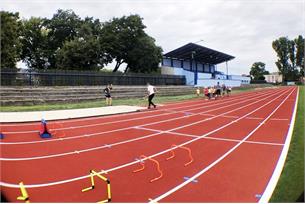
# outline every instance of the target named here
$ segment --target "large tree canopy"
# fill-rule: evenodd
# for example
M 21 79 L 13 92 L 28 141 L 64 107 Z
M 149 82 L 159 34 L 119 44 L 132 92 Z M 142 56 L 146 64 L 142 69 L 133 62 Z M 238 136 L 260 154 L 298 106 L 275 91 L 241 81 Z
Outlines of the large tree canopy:
M 302 68 L 302 65 L 304 65 L 304 40 L 302 36 L 299 36 L 297 39 L 293 40 L 289 40 L 288 37 L 281 37 L 273 42 L 272 45 L 273 48 L 277 54 L 278 59 L 275 63 L 278 68 L 279 72 L 283 75 L 283 81 L 294 81 L 298 80 L 299 76 L 299 71 L 304 74 L 304 68 Z
M 92 18 L 87 17 L 82 21 L 80 26 L 75 37 L 71 40 L 65 42 L 62 48 L 58 49 L 56 55 L 56 64 L 58 69 L 65 69 L 88 70 L 98 70 L 102 68 L 106 64 L 111 60 L 108 58 L 104 49 L 101 45 L 100 39 L 101 29 L 101 24 L 99 20 L 95 20 Z
M 52 18 L 46 20 L 45 24 L 48 30 L 49 30 L 48 35 L 49 43 L 48 41 L 49 46 L 48 48 L 50 51 L 49 57 L 50 67 L 53 68 L 57 68 L 56 65 L 56 54 L 57 52 L 64 44 L 67 41 L 73 40 L 73 38 L 77 35 L 77 31 L 78 31 L 81 25 L 81 18 L 77 15 L 71 10 L 63 10 L 59 9 L 56 14 L 54 14 Z
M 304 72 L 305 66 L 304 62 L 305 60 L 305 55 L 304 50 L 305 46 L 305 42 L 304 38 L 300 35 L 294 40 L 296 48 L 295 57 L 296 63 L 295 61 L 296 66 L 300 69 L 301 76 L 305 77 L 304 76 L 305 70 Z
M 22 26 L 21 22 L 19 18 L 19 13 L 13 13 L 2 11 L 0 11 L 1 25 L 1 64 L 1 68 L 16 68 L 16 64 L 20 59 L 21 46 L 20 39 L 20 35 L 22 30 Z
M 2 25 L 1 34 L 1 43 L 2 49 L 1 56 L 3 60 L 1 66 L 10 67 L 15 67 L 16 62 L 21 58 L 27 65 L 30 69 L 66 69 L 89 70 L 99 70 L 115 60 L 116 65 L 113 71 L 116 72 L 124 62 L 127 66 L 125 71 L 149 73 L 156 70 L 162 58 L 162 49 L 155 45 L 155 40 L 144 32 L 145 27 L 141 17 L 137 15 L 124 16 L 120 18 L 114 18 L 109 21 L 102 23 L 97 19 L 90 17 L 81 18 L 71 10 L 63 10 L 59 9 L 50 19 L 33 17 L 29 19 L 24 19 L 20 24 L 18 13 L 14 14 L 6 12 L 1 12 L 1 21 Z M 22 44 L 22 51 L 20 52 L 20 44 Z
M 23 23 L 24 30 L 23 30 L 21 42 L 22 44 L 22 52 L 21 56 L 23 60 L 27 65 L 30 68 L 44 69 L 49 68 L 50 64 L 48 60 L 50 51 L 49 52 L 48 46 L 49 48 L 48 41 L 48 31 L 44 25 L 45 19 L 33 17 L 28 20 L 24 20 Z
M 110 21 L 104 23 L 102 30 L 102 43 L 105 48 L 111 59 L 117 61 L 113 72 L 116 72 L 119 68 L 121 64 L 126 63 L 127 66 L 125 71 L 129 70 L 135 72 L 149 72 L 150 70 L 157 69 L 158 65 L 162 58 L 161 54 L 162 50 L 161 48 L 155 45 L 155 40 L 146 34 L 144 30 L 147 27 L 143 24 L 141 16 L 136 15 L 132 15 L 128 16 L 124 16 L 120 18 L 114 18 Z M 153 53 L 149 53 L 150 50 Z
M 269 74 L 269 72 L 265 70 L 265 63 L 261 62 L 255 62 L 255 64 L 254 62 L 251 68 L 250 73 L 250 74 L 253 78 L 253 80 L 265 80 L 265 79 L 264 75 Z
M 128 71 L 136 73 L 148 73 L 155 72 L 157 69 L 159 65 L 160 60 L 162 59 L 162 51 L 161 47 L 155 46 L 155 41 L 153 38 L 146 36 L 148 37 L 143 37 L 137 40 L 137 44 L 133 47 L 133 49 L 129 51 L 127 62 L 128 64 L 125 71 L 126 72 Z

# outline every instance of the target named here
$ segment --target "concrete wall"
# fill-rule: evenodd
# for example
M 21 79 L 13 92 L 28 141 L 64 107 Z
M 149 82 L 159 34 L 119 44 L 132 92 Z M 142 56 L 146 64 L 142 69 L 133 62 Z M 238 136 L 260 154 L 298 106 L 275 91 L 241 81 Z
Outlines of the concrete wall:
M 227 86 L 233 87 L 237 87 L 241 86 L 241 81 L 239 80 L 230 80 L 214 79 L 198 79 L 197 84 L 197 86 L 202 87 L 206 87 L 213 86 L 217 85 L 218 81 L 220 85 L 225 84 Z
M 162 66 L 161 70 L 161 74 L 179 75 L 184 75 L 186 78 L 186 85 L 194 85 L 194 72 L 189 71 L 182 68 L 172 67 L 166 66 Z
M 246 77 L 238 75 L 229 75 L 229 79 L 234 80 L 240 80 L 241 82 L 241 84 L 250 84 L 251 77 L 250 79 L 250 77 Z
M 241 86 L 243 84 L 250 84 L 250 78 L 248 77 L 244 77 L 237 75 L 229 75 L 229 79 L 227 81 L 226 76 L 227 75 L 216 75 L 216 79 L 212 79 L 212 74 L 210 73 L 202 73 L 198 72 L 198 77 L 197 86 L 204 87 L 217 85 L 217 81 L 218 82 L 222 85 L 223 84 L 227 85 L 225 86 L 237 87 Z M 182 68 L 172 67 L 168 66 L 164 66 L 160 69 L 162 74 L 177 75 L 184 75 L 186 78 L 186 85 L 194 85 L 194 72 L 189 71 Z
M 43 104 L 72 103 L 84 101 L 94 101 L 98 100 L 104 103 L 105 97 L 103 92 L 104 86 L 83 86 L 75 87 L 77 86 L 69 87 L 24 87 L 18 86 L 20 87 L 1 87 L 0 92 L 0 106 L 17 105 L 28 105 Z M 143 98 L 147 93 L 147 86 L 114 86 L 112 92 L 112 96 L 115 104 L 116 99 L 123 98 Z M 172 96 L 179 95 L 194 94 L 194 86 L 156 86 L 158 91 L 156 96 Z

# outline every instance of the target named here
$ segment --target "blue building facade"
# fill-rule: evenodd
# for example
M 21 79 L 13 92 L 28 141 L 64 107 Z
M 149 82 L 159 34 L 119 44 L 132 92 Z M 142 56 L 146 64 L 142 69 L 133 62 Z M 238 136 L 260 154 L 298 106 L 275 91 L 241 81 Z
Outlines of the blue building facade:
M 216 70 L 217 64 L 227 62 L 235 58 L 233 56 L 192 43 L 189 43 L 163 55 L 162 66 L 161 70 L 162 74 L 177 75 L 183 75 L 186 77 L 186 81 L 187 85 L 204 86 L 212 86 L 218 83 L 225 84 L 229 86 L 240 86 L 243 81 L 251 81 L 247 79 L 242 79 L 238 76 L 230 75 L 219 72 Z

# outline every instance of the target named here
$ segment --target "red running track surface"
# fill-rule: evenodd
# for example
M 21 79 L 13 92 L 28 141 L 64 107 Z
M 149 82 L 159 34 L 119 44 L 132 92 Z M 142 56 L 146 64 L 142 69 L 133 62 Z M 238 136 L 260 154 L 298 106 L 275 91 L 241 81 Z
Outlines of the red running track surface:
M 17 202 L 16 198 L 21 195 L 18 183 L 22 181 L 25 185 L 31 202 L 97 202 L 107 198 L 106 184 L 96 179 L 96 186 L 94 190 L 82 193 L 82 189 L 90 186 L 89 170 L 104 171 L 109 173 L 103 174 L 111 181 L 112 195 L 112 202 L 147 202 L 151 199 L 162 202 L 258 202 L 265 190 L 278 162 L 285 143 L 292 118 L 298 91 L 297 87 L 282 87 L 282 88 L 262 90 L 258 92 L 250 92 L 211 101 L 201 100 L 193 100 L 165 105 L 154 110 L 111 116 L 55 121 L 48 122 L 48 126 L 53 134 L 52 139 L 41 139 L 38 135 L 40 123 L 1 124 L 1 130 L 5 135 L 5 139 L 1 140 L 1 192 L 9 202 Z M 145 160 L 146 169 L 134 174 L 133 170 L 140 168 L 139 155 L 146 155 L 158 161 L 163 172 L 163 177 L 155 182 L 148 182 L 159 175 L 153 163 Z M 174 150 L 176 155 L 172 160 L 165 160 L 171 155 L 170 151 L 173 144 L 191 148 L 194 162 L 185 167 L 184 164 L 189 161 L 188 152 L 179 148 Z

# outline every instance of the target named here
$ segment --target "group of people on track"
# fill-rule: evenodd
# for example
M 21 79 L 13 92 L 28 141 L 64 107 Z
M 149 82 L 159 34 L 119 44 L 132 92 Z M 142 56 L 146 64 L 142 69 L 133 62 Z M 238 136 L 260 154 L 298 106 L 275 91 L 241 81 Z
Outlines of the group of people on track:
M 225 95 L 229 96 L 232 90 L 233 89 L 229 86 L 227 86 L 224 84 L 223 83 L 221 87 L 218 81 L 217 85 L 203 88 L 203 93 L 206 98 L 206 100 L 215 99 L 222 97 L 226 96 Z M 146 108 L 150 109 L 152 105 L 155 109 L 156 107 L 156 106 L 152 101 L 154 97 L 157 90 L 156 89 L 154 86 L 148 83 L 147 84 L 147 95 L 144 97 L 147 97 L 148 101 L 148 107 Z M 109 83 L 108 84 L 104 90 L 103 91 L 105 95 L 106 101 L 106 105 L 108 106 L 112 106 L 112 99 L 111 95 L 112 85 L 113 84 Z M 201 88 L 197 87 L 196 92 L 197 96 L 200 96 L 200 89 Z
M 229 86 L 226 86 L 224 83 L 221 87 L 218 82 L 218 84 L 214 86 L 204 87 L 203 89 L 203 93 L 207 100 L 221 98 L 219 97 L 224 97 L 225 95 L 229 96 L 232 90 L 233 89 Z M 197 96 L 200 96 L 200 89 L 198 86 L 196 92 Z

